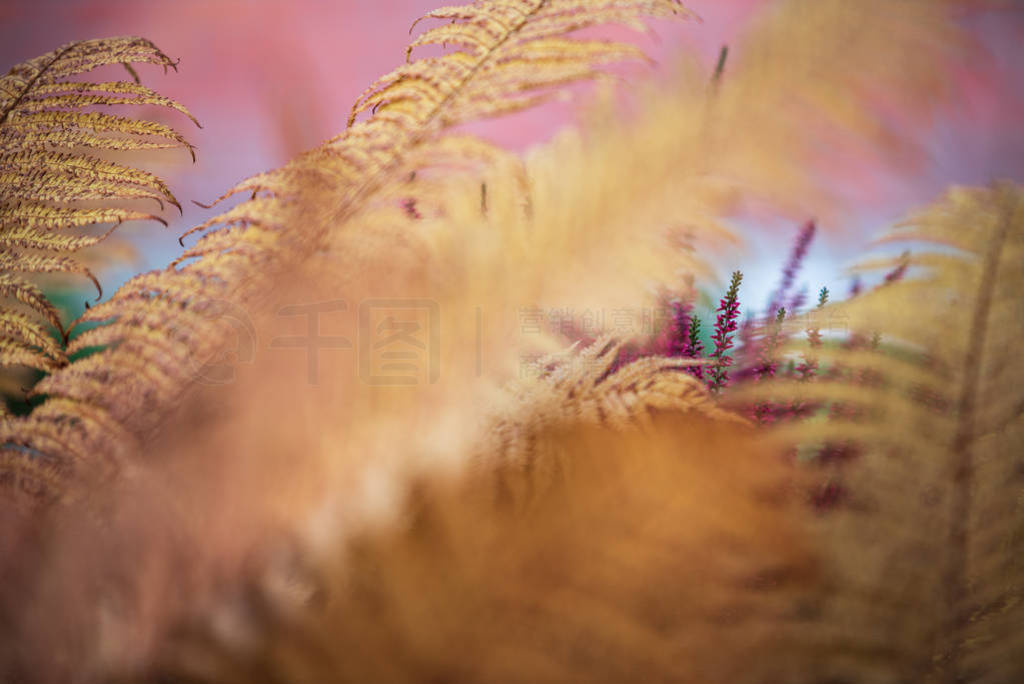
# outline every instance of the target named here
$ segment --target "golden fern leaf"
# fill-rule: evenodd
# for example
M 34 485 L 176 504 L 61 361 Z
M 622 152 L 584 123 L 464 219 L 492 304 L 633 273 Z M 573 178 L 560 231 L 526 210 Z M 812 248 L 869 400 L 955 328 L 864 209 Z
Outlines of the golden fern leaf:
M 541 358 L 535 364 L 535 374 L 531 379 L 514 383 L 511 388 L 514 404 L 519 408 L 509 411 L 516 422 L 530 423 L 536 421 L 545 423 L 580 422 L 604 425 L 615 428 L 646 425 L 652 412 L 673 410 L 685 412 L 692 411 L 710 418 L 745 423 L 743 419 L 714 405 L 709 394 L 701 389 L 702 385 L 685 371 L 693 361 L 662 357 L 645 357 L 626 363 L 619 361 L 624 342 L 606 334 L 579 351 L 573 348 L 561 353 Z M 525 409 L 533 412 L 531 417 L 521 414 Z
M 1024 519 L 1024 421 L 1024 363 L 1017 349 L 1024 329 L 1020 291 L 1024 278 L 1024 192 L 1005 183 L 989 189 L 957 189 L 889 233 L 881 242 L 909 240 L 924 244 L 916 255 L 867 261 L 865 268 L 892 268 L 904 261 L 922 272 L 830 308 L 833 316 L 844 316 L 852 329 L 881 331 L 882 347 L 873 352 L 838 347 L 815 350 L 820 362 L 844 367 L 855 382 L 771 382 L 753 389 L 752 395 L 776 401 L 832 402 L 852 410 L 852 420 L 809 420 L 783 427 L 779 436 L 807 447 L 846 441 L 861 446 L 853 460 L 839 467 L 845 502 L 821 519 L 822 543 L 832 561 L 834 595 L 824 604 L 822 617 L 804 637 L 821 656 L 810 676 L 858 680 L 957 681 L 1006 682 L 1022 679 L 1024 572 L 1021 524 Z
M 163 181 L 150 173 L 79 151 L 88 147 L 99 151 L 186 147 L 194 155 L 192 147 L 177 132 L 159 123 L 81 110 L 86 107 L 120 105 L 157 105 L 180 111 L 196 122 L 183 106 L 133 81 L 94 83 L 65 80 L 105 65 L 122 63 L 137 80 L 130 63 L 148 63 L 173 68 L 175 64 L 148 41 L 137 37 L 75 42 L 14 67 L 0 82 L 0 343 L 0 366 L 20 365 L 51 373 L 66 365 L 65 330 L 57 310 L 37 285 L 19 275 L 37 273 L 79 273 L 90 279 L 102 295 L 99 283 L 86 266 L 65 254 L 103 241 L 122 221 L 152 219 L 167 223 L 158 216 L 123 206 L 104 206 L 108 201 L 123 205 L 134 200 L 151 199 L 163 208 L 165 201 L 181 208 Z M 28 417 L 5 416 L 0 433 L 0 479 L 35 500 L 50 501 L 64 490 L 59 481 L 75 466 L 118 460 L 132 442 L 117 426 L 90 407 L 55 399 Z M 115 224 L 100 235 L 77 235 L 68 230 L 98 224 Z M 107 443 L 93 437 L 102 433 L 112 437 Z M 59 331 L 61 340 L 54 339 L 47 325 Z
M 495 489 L 508 504 L 521 508 L 537 497 L 545 495 L 552 483 L 568 476 L 566 459 L 538 436 L 575 425 L 598 425 L 616 430 L 649 429 L 654 418 L 664 413 L 675 413 L 726 424 L 748 425 L 746 421 L 733 413 L 718 407 L 702 383 L 686 372 L 688 365 L 684 360 L 660 357 L 644 357 L 620 366 L 623 341 L 605 335 L 580 351 L 573 349 L 539 359 L 532 378 L 512 383 L 500 416 L 490 427 L 477 457 L 482 471 L 493 474 L 496 479 Z
M 429 126 L 448 127 L 465 121 L 508 113 L 532 106 L 552 95 L 546 89 L 600 75 L 599 65 L 644 55 L 632 45 L 611 42 L 574 40 L 564 37 L 566 33 L 604 23 L 623 22 L 640 27 L 639 14 L 655 17 L 693 16 L 676 0 L 660 0 L 637 2 L 561 0 L 502 0 L 498 2 L 479 2 L 434 10 L 423 17 L 450 21 L 422 34 L 407 47 L 407 62 L 415 48 L 427 45 L 456 45 L 459 51 L 437 58 L 429 58 L 405 65 L 380 78 L 357 99 L 349 118 L 350 126 L 359 114 L 370 109 L 399 119 L 409 117 Z
M 37 287 L 13 274 L 35 272 L 82 273 L 100 289 L 95 277 L 72 257 L 19 251 L 70 252 L 99 242 L 103 237 L 67 235 L 69 228 L 144 219 L 164 221 L 157 216 L 123 207 L 80 206 L 77 202 L 152 199 L 162 208 L 164 201 L 179 205 L 163 182 L 152 174 L 77 151 L 60 152 L 84 147 L 102 150 L 124 150 L 182 146 L 194 150 L 178 133 L 159 123 L 81 110 L 96 105 L 156 105 L 178 110 L 196 122 L 183 106 L 133 81 L 94 83 L 64 80 L 109 64 L 149 63 L 174 68 L 174 63 L 149 42 L 139 38 L 115 38 L 75 42 L 16 66 L 0 80 L 0 275 L 0 298 L 18 301 L 65 335 L 56 310 Z M 0 312 L 4 322 L 0 365 L 19 364 L 50 372 L 68 361 L 62 349 L 53 343 L 43 323 L 5 306 Z
M 384 78 L 356 103 L 356 113 L 376 106 L 377 113 L 279 169 L 244 180 L 219 199 L 247 191 L 253 198 L 188 231 L 183 237 L 218 225 L 223 228 L 203 237 L 181 257 L 196 260 L 158 274 L 146 274 L 128 282 L 112 299 L 86 312 L 79 322 L 109 322 L 104 328 L 87 331 L 76 342 L 75 349 L 102 342 L 113 346 L 85 365 L 76 364 L 46 378 L 35 388 L 38 393 L 75 399 L 107 409 L 139 430 L 159 419 L 168 399 L 178 395 L 194 378 L 197 355 L 215 350 L 232 331 L 231 324 L 213 312 L 224 303 L 253 305 L 276 275 L 321 247 L 329 231 L 339 232 L 360 211 L 389 196 L 391 180 L 404 178 L 425 165 L 446 163 L 456 151 L 487 159 L 499 154 L 491 147 L 461 138 L 446 141 L 439 132 L 467 118 L 510 111 L 525 104 L 518 94 L 596 75 L 596 68 L 610 59 L 636 55 L 636 51 L 621 45 L 563 39 L 564 33 L 608 20 L 685 14 L 677 0 L 580 3 L 540 0 L 528 2 L 479 3 L 462 9 L 467 18 L 446 30 L 454 45 L 477 40 L 476 48 L 414 63 Z M 141 331 L 131 322 L 137 302 L 156 300 L 179 312 Z M 193 363 L 152 364 L 144 360 L 178 344 L 174 359 L 193 359 Z M 123 392 L 115 396 L 104 388 L 99 376 L 123 380 Z M 187 327 L 189 336 L 159 346 L 160 329 L 168 336 Z M 441 40 L 443 32 L 427 32 L 421 41 Z M 478 102 L 486 94 L 492 105 Z
M 256 626 L 241 640 L 233 631 L 186 623 L 163 642 L 148 676 L 203 682 L 370 681 L 624 682 L 630 681 L 764 682 L 789 680 L 776 675 L 789 656 L 783 633 L 764 627 L 784 620 L 816 578 L 814 553 L 797 523 L 799 511 L 785 491 L 789 469 L 757 440 L 752 428 L 671 412 L 653 418 L 648 430 L 618 429 L 585 423 L 538 426 L 532 436 L 546 452 L 558 454 L 573 477 L 554 479 L 525 512 L 493 494 L 490 468 L 453 479 L 429 477 L 415 481 L 396 524 L 369 528 L 311 568 L 302 562 L 261 564 L 245 584 L 269 618 L 270 627 L 252 612 Z M 536 476 L 519 468 L 498 466 L 514 489 L 528 488 Z M 227 601 L 219 609 L 230 615 L 240 607 Z

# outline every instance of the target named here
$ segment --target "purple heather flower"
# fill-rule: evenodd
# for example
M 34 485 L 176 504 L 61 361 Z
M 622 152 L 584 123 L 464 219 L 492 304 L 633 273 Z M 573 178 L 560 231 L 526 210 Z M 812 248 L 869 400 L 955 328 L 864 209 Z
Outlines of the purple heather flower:
M 826 513 L 838 507 L 844 502 L 847 497 L 847 493 L 846 489 L 840 481 L 832 479 L 826 482 L 811 494 L 811 505 L 818 513 Z
M 700 320 L 695 317 L 691 317 L 689 323 L 688 335 L 684 355 L 690 358 L 697 359 L 703 358 L 704 346 L 700 338 Z M 696 378 L 702 380 L 704 379 L 704 367 L 699 365 L 690 367 L 686 370 Z
M 807 295 L 806 288 L 804 287 L 794 294 L 785 308 L 792 314 L 800 310 L 805 304 Z
M 818 362 L 813 350 L 822 346 L 822 338 L 819 327 L 813 326 L 806 330 L 810 351 L 804 354 L 801 362 L 795 365 L 793 374 L 801 381 L 810 381 L 818 372 Z M 800 401 L 795 401 L 790 408 L 791 413 L 798 417 L 817 409 L 817 404 Z M 828 300 L 829 290 L 823 286 L 819 293 L 817 309 L 822 309 Z
M 780 340 L 780 333 L 786 313 L 785 308 L 780 308 L 770 330 L 766 335 L 759 350 L 757 364 L 754 369 L 754 377 L 757 381 L 775 376 L 778 364 L 774 356 Z M 767 402 L 759 402 L 753 408 L 753 416 L 758 424 L 767 424 L 775 421 L 783 411 L 783 407 Z
M 728 384 L 728 373 L 727 368 L 732 362 L 732 358 L 725 353 L 733 346 L 732 334 L 737 328 L 737 320 L 739 313 L 738 290 L 743 274 L 739 271 L 735 271 L 732 275 L 729 289 L 724 297 L 720 301 L 715 326 L 715 331 L 711 338 L 714 345 L 714 349 L 709 357 L 715 362 L 709 369 L 708 387 L 713 391 L 718 391 Z
M 901 256 L 899 265 L 884 276 L 883 286 L 897 281 L 904 276 L 909 265 L 909 260 L 910 252 L 906 250 Z
M 795 242 L 788 261 L 783 270 L 782 279 L 778 288 L 772 297 L 768 307 L 768 316 L 771 318 L 775 316 L 779 308 L 783 306 L 784 301 L 794 281 L 816 231 L 816 223 L 812 220 L 802 226 Z
M 777 368 L 777 361 L 774 357 L 774 352 L 780 341 L 780 334 L 782 326 L 786 313 L 786 308 L 781 308 L 776 312 L 775 320 L 764 340 L 759 351 L 759 355 L 758 364 L 755 369 L 755 376 L 759 379 L 765 376 L 773 377 Z
M 812 355 L 808 354 L 804 356 L 804 361 L 797 365 L 795 369 L 801 380 L 807 380 L 814 376 L 817 370 L 817 359 Z M 822 346 L 822 338 L 819 328 L 815 327 L 807 328 L 807 337 L 809 345 L 812 349 Z M 822 309 L 828 300 L 829 292 L 827 288 L 823 287 L 819 293 L 817 309 Z
M 401 200 L 401 207 L 408 218 L 419 220 L 423 218 L 417 208 L 417 203 L 415 198 L 410 197 Z

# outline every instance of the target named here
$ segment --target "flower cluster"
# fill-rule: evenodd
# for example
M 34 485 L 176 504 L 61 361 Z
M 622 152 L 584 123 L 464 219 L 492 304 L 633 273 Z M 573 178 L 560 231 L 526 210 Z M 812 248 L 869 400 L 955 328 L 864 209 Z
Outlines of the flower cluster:
M 755 377 L 759 379 L 766 377 L 774 377 L 778 364 L 774 354 L 781 340 L 781 332 L 784 319 L 786 315 L 785 307 L 778 309 L 773 323 L 767 332 L 758 352 L 758 362 L 754 372 Z
M 811 354 L 806 354 L 803 361 L 795 366 L 795 371 L 799 379 L 804 380 L 808 380 L 816 374 L 818 366 L 817 359 Z M 821 346 L 822 340 L 820 330 L 815 327 L 807 329 L 807 337 L 809 346 L 813 349 Z M 829 292 L 826 287 L 822 287 L 819 296 L 817 308 L 820 309 L 824 307 L 828 300 Z
M 732 273 L 730 286 L 725 296 L 720 300 L 715 326 L 715 332 L 712 337 L 714 348 L 710 356 L 713 362 L 709 369 L 708 387 L 713 391 L 718 391 L 728 384 L 728 372 L 727 368 L 732 362 L 732 358 L 726 353 L 733 346 L 732 334 L 737 328 L 737 320 L 739 313 L 738 291 L 742 278 L 742 274 L 739 270 Z
M 758 361 L 754 369 L 754 380 L 761 380 L 775 377 L 778 361 L 775 357 L 775 352 L 780 342 L 780 335 L 786 312 L 786 308 L 779 308 L 774 321 L 759 348 Z M 765 424 L 773 422 L 785 411 L 785 407 L 767 402 L 758 402 L 753 409 L 753 416 L 758 424 Z

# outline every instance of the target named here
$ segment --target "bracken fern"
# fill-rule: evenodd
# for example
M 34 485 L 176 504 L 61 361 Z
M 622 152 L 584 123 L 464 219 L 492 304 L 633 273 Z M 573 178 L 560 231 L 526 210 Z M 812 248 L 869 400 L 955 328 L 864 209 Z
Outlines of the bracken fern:
M 811 321 L 804 337 L 789 330 L 804 302 L 792 284 L 811 237 L 839 209 L 815 184 L 819 131 L 843 131 L 867 149 L 908 148 L 875 108 L 878 93 L 927 104 L 943 89 L 938 58 L 959 42 L 945 3 L 820 0 L 784 1 L 710 73 L 682 73 L 671 88 L 638 89 L 630 115 L 599 101 L 578 132 L 567 132 L 520 159 L 452 128 L 540 104 L 567 84 L 600 78 L 604 64 L 643 57 L 634 46 L 569 37 L 594 25 L 693 16 L 673 0 L 503 0 L 436 9 L 423 19 L 442 21 L 411 41 L 404 64 L 367 87 L 353 106 L 346 131 L 281 167 L 241 182 L 222 196 L 245 199 L 181 236 L 201 235 L 167 269 L 139 275 L 75 323 L 101 323 L 66 345 L 25 312 L 0 316 L 1 330 L 20 341 L 4 359 L 49 371 L 33 390 L 45 400 L 26 417 L 5 416 L 0 431 L 0 503 L 14 490 L 44 502 L 0 530 L 4 577 L 0 615 L 0 675 L 17 680 L 362 681 L 598 680 L 705 681 L 1015 681 L 1021 678 L 1021 414 L 1024 368 L 1019 360 L 1024 204 L 1017 185 L 956 190 L 896 228 L 885 241 L 913 241 L 913 251 L 861 265 L 885 273 L 881 286 L 833 303 L 822 288 L 814 315 L 844 317 L 852 332 L 840 336 Z M 325 387 L 296 392 L 295 364 L 267 362 L 224 388 L 197 383 L 203 363 L 228 347 L 234 313 L 245 312 L 260 326 L 295 293 L 320 300 L 340 294 L 349 302 L 394 295 L 439 302 L 445 376 L 408 393 L 364 383 L 352 369 L 324 361 Z M 32 176 L 4 175 L 5 236 L 42 235 L 57 225 L 135 218 L 127 209 L 75 214 L 48 206 L 59 199 L 174 199 L 153 176 L 34 148 L 32 130 L 3 131 L 1 164 L 36 163 Z M 724 222 L 749 199 L 822 221 L 805 225 L 764 317 L 738 331 L 740 271 L 719 302 L 711 350 L 702 349 L 692 285 L 707 268 L 698 249 L 733 237 Z M 519 307 L 624 305 L 641 297 L 669 303 L 671 326 L 640 340 L 597 334 L 570 345 L 554 330 L 521 345 L 538 359 L 527 376 L 511 380 L 516 348 L 509 322 Z M 136 84 L 63 85 L 39 99 L 56 108 L 146 102 L 181 108 Z M 64 258 L 16 253 L 0 254 L 6 290 L 63 333 L 52 307 L 12 272 L 78 268 Z M 142 40 L 84 42 L 96 62 L 169 61 Z M 79 124 L 138 133 L 143 145 L 185 144 L 161 128 L 82 115 Z M 694 240 L 693 252 L 668 249 L 672 225 Z M 16 95 L 4 125 L 33 116 Z M 471 340 L 490 368 L 462 366 Z M 412 59 L 427 44 L 451 48 L 441 56 Z M 268 542 L 279 523 L 289 544 Z M 101 349 L 69 364 L 68 354 Z

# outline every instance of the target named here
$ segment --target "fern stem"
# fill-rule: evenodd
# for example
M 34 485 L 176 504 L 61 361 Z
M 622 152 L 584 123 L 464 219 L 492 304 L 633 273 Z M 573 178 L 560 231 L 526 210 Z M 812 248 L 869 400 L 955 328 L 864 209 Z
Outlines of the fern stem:
M 982 359 L 989 317 L 1002 249 L 1009 232 L 1012 208 L 1006 206 L 997 232 L 991 239 L 982 269 L 982 275 L 977 292 L 971 325 L 966 328 L 968 334 L 964 378 L 957 404 L 957 427 L 952 446 L 953 485 L 949 539 L 950 562 L 945 577 L 946 598 L 949 617 L 947 642 L 943 647 L 945 666 L 944 680 L 951 683 L 962 681 L 962 649 L 970 611 L 966 605 L 969 594 L 967 568 L 969 517 L 973 502 L 974 468 L 972 445 Z
M 11 105 L 0 114 L 0 125 L 5 123 L 10 113 L 15 110 L 27 94 L 32 91 L 33 87 L 40 77 L 45 73 L 59 60 L 70 51 L 79 45 L 79 41 L 70 44 L 55 54 L 52 60 L 39 70 L 29 81 L 25 86 L 20 94 L 12 101 Z

